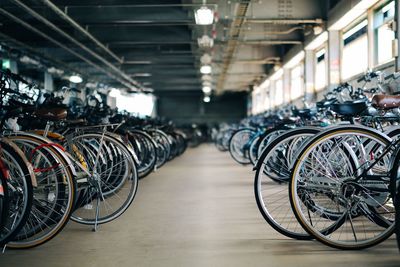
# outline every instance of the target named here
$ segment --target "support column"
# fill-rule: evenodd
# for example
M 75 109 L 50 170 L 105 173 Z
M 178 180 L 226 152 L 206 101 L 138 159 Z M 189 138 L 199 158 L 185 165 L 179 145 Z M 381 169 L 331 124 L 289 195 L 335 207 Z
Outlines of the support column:
M 329 75 L 328 76 L 328 88 L 330 89 L 340 84 L 340 59 L 341 45 L 340 32 L 338 31 L 329 31 L 328 46 L 328 71 Z
M 305 86 L 304 99 L 307 104 L 309 104 L 314 100 L 315 96 L 315 65 L 316 61 L 315 56 L 315 51 L 311 50 L 306 50 L 305 52 L 304 67 L 304 78 Z
M 290 103 L 291 101 L 291 77 L 290 72 L 291 74 L 291 69 L 288 69 L 284 68 L 283 77 L 282 76 L 283 82 L 283 99 L 284 104 Z
M 54 91 L 54 82 L 53 77 L 50 73 L 46 72 L 44 74 L 44 88 L 45 90 L 50 92 Z
M 13 73 L 18 74 L 18 64 L 16 60 L 14 60 L 10 59 L 10 71 Z

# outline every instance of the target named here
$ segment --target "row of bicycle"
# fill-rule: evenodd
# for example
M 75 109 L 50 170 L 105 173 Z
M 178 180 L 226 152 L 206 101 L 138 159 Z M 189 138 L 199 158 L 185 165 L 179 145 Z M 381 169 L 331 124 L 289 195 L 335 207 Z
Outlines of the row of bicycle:
M 85 104 L 74 102 L 71 106 L 63 104 L 63 97 L 48 93 L 44 94 L 19 76 L 7 71 L 0 71 L 0 104 L 2 133 L 0 137 L 0 248 L 31 248 L 45 243 L 57 235 L 70 220 L 92 226 L 95 231 L 99 225 L 110 222 L 123 214 L 134 200 L 138 186 L 138 179 L 146 176 L 186 150 L 187 144 L 186 135 L 169 123 L 147 119 L 140 119 L 113 111 L 98 99 L 89 97 Z M 63 88 L 64 93 L 78 93 L 76 89 Z
M 383 89 L 386 83 L 399 77 L 397 73 L 383 77 L 383 73 L 369 72 L 358 82 L 366 81 L 365 86 L 356 89 L 348 84 L 341 85 L 330 92 L 312 108 L 298 109 L 291 107 L 246 119 L 241 125 L 222 127 L 214 136 L 215 145 L 221 150 L 229 150 L 233 158 L 241 164 L 253 164 L 255 172 L 254 193 L 259 210 L 266 221 L 278 232 L 288 237 L 303 240 L 316 239 L 329 246 L 340 249 L 361 249 L 373 246 L 391 237 L 395 231 L 400 246 L 400 137 L 400 95 L 386 93 Z

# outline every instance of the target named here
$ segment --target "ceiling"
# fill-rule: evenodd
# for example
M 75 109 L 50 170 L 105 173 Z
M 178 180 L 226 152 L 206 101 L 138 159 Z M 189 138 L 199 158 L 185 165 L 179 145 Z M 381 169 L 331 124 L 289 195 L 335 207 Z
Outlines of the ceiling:
M 20 64 L 23 70 L 39 77 L 38 69 L 54 68 L 64 70 L 64 75 L 77 72 L 83 75 L 86 81 L 99 82 L 115 88 L 150 89 L 163 92 L 174 91 L 200 92 L 202 87 L 201 75 L 199 71 L 201 57 L 205 52 L 212 56 L 212 89 L 218 94 L 228 91 L 240 91 L 247 90 L 270 72 L 274 66 L 280 64 L 283 57 L 292 46 L 302 43 L 306 35 L 312 34 L 313 28 L 325 20 L 328 10 L 338 2 L 325 0 L 256 0 L 206 1 L 206 5 L 216 12 L 219 21 L 210 26 L 195 25 L 194 11 L 202 5 L 204 1 L 175 0 L 2 0 L 0 4 L 0 40 L 4 53 L 11 57 L 21 58 L 24 53 L 39 60 L 40 64 Z M 214 46 L 208 50 L 200 48 L 196 39 L 205 34 L 214 37 Z

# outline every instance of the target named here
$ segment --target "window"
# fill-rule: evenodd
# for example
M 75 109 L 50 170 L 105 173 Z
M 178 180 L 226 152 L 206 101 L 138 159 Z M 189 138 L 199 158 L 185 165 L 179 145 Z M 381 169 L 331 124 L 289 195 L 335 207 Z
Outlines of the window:
M 302 63 L 292 68 L 290 75 L 291 79 L 291 88 L 290 92 L 291 100 L 294 100 L 299 98 L 303 96 L 304 94 L 304 80 L 303 69 L 303 65 Z
M 368 69 L 368 43 L 367 30 L 368 22 L 366 19 L 361 22 L 347 31 L 343 33 L 343 39 L 342 62 L 342 66 L 341 79 L 345 80 L 355 75 L 363 72 Z
M 392 27 L 394 20 L 395 5 L 394 1 L 391 1 L 376 12 L 375 17 L 375 31 L 376 41 L 375 39 L 376 51 L 375 62 L 377 65 L 385 63 L 389 61 L 394 57 L 392 49 L 392 42 L 395 38 L 395 34 Z
M 120 94 L 119 92 L 112 96 L 116 98 L 116 105 L 119 111 L 124 110 L 131 113 L 135 113 L 140 116 L 150 116 L 153 114 L 155 103 L 155 97 L 150 94 L 139 93 L 128 95 Z
M 283 94 L 283 82 L 282 77 L 275 81 L 275 96 L 274 103 L 275 101 L 275 106 L 279 106 L 279 105 L 283 104 L 284 99 Z
M 326 50 L 327 49 L 323 48 L 319 50 L 318 49 L 315 55 L 316 56 L 315 75 L 315 87 L 316 91 L 320 91 L 321 90 L 327 86 L 327 65 Z

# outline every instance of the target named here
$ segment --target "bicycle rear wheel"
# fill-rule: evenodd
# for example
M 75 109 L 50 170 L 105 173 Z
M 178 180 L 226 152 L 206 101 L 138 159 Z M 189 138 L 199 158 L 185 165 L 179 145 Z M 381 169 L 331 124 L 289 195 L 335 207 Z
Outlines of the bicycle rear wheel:
M 73 137 L 72 143 L 66 145 L 67 150 L 71 151 L 71 145 L 74 145 L 85 159 L 87 166 L 87 170 L 90 174 L 87 178 L 87 182 L 83 184 L 78 184 L 78 198 L 75 211 L 70 219 L 80 223 L 90 225 L 107 223 L 121 216 L 127 209 L 133 201 L 136 194 L 138 181 L 136 166 L 132 154 L 126 146 L 119 140 L 109 135 L 105 135 L 94 133 L 88 133 Z M 103 160 L 99 160 L 100 154 Z

